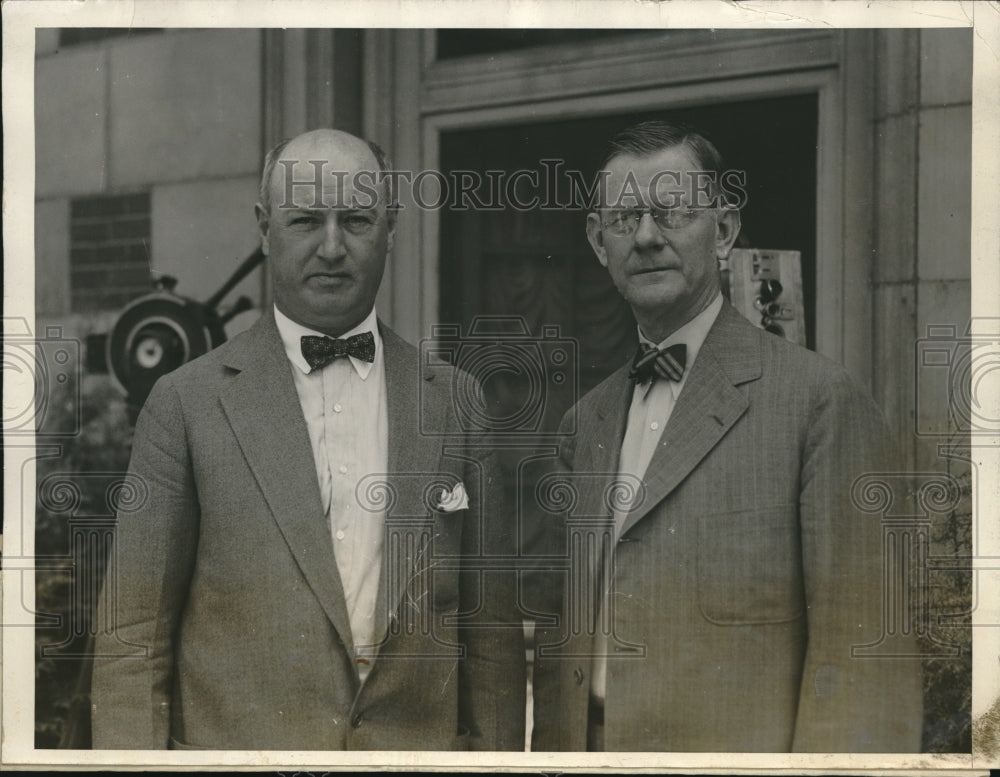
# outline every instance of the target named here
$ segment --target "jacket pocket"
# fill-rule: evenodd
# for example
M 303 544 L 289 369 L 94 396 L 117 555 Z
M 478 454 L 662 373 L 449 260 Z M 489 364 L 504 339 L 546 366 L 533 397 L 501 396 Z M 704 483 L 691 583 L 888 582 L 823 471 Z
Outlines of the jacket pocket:
M 436 569 L 431 576 L 431 599 L 433 612 L 442 613 L 454 612 L 458 609 L 460 596 L 459 587 L 460 576 L 458 570 L 452 569 Z
M 789 504 L 747 511 L 700 516 L 698 535 L 698 602 L 702 615 L 710 622 L 722 625 L 737 625 L 779 623 L 797 619 L 804 614 L 804 601 L 797 505 Z
M 434 516 L 433 533 L 428 560 L 429 574 L 427 582 L 430 588 L 430 599 L 432 610 L 439 613 L 456 610 L 459 605 L 460 574 L 458 568 L 461 555 L 461 542 L 467 510 L 450 512 L 437 512 Z

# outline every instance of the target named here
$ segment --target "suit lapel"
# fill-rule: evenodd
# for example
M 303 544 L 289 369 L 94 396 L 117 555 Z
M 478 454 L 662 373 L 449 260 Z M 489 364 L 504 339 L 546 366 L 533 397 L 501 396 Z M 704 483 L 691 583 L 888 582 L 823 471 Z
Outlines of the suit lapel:
M 650 462 L 644 479 L 646 487 L 645 499 L 630 512 L 623 523 L 620 534 L 624 534 L 647 514 L 679 485 L 747 410 L 747 397 L 735 386 L 760 377 L 760 333 L 728 305 L 724 304 L 699 353 L 665 428 L 659 445 Z
M 239 341 L 234 341 L 223 359 L 226 365 L 241 372 L 231 380 L 221 398 L 222 406 L 249 466 L 280 529 L 303 574 L 338 633 L 349 654 L 353 654 L 353 642 L 343 589 L 333 551 L 329 527 L 322 506 L 310 442 L 293 377 L 272 313 L 268 313 Z
M 632 390 L 628 375 L 630 364 L 626 364 L 601 384 L 587 400 L 593 400 L 578 408 L 580 429 L 572 464 L 572 482 L 577 490 L 577 501 L 571 517 L 583 519 L 585 523 L 578 525 L 570 521 L 571 530 L 583 532 L 585 536 L 571 540 L 571 548 L 575 542 L 584 550 L 581 554 L 570 551 L 575 563 L 583 563 L 587 568 L 577 570 L 595 602 L 599 601 L 607 582 L 603 579 L 607 571 L 605 543 L 610 540 L 613 549 L 613 524 L 607 495 L 618 475 L 620 452 Z M 584 616 L 589 619 L 588 628 L 594 628 L 599 609 L 596 605 Z M 593 524 L 594 519 L 603 519 L 603 523 Z M 593 417 L 587 417 L 593 406 Z
M 581 431 L 577 444 L 573 465 L 574 471 L 584 476 L 577 479 L 578 497 L 576 513 L 581 516 L 590 517 L 610 516 L 610 511 L 605 498 L 606 490 L 617 476 L 622 442 L 631 398 L 632 386 L 628 378 L 629 366 L 628 362 L 595 390 L 594 405 L 594 420 L 580 417 Z
M 387 517 L 386 547 L 384 551 L 380 606 L 391 616 L 397 612 L 407 584 L 411 579 L 420 552 L 427 552 L 432 522 L 426 501 L 425 487 L 440 470 L 441 437 L 421 430 L 437 431 L 444 428 L 445 410 L 439 397 L 440 392 L 432 389 L 427 376 L 421 376 L 418 362 L 419 352 L 379 322 L 384 347 L 388 418 L 388 486 L 394 500 L 390 513 Z

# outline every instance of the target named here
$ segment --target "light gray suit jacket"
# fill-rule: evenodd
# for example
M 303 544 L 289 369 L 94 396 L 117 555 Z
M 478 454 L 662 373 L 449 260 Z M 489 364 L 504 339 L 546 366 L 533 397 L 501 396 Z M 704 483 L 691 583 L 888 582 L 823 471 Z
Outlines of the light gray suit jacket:
M 389 447 L 387 487 L 372 486 L 370 498 L 389 500 L 379 608 L 388 633 L 364 683 L 359 681 L 345 600 L 315 473 L 310 444 L 293 378 L 272 314 L 265 315 L 246 333 L 159 380 L 137 421 L 130 476 L 149 490 L 119 516 L 112 561 L 103 593 L 92 692 L 95 748 L 332 749 L 522 749 L 525 682 L 521 622 L 515 610 L 514 580 L 480 572 L 477 556 L 513 553 L 512 531 L 502 524 L 501 493 L 492 456 L 476 447 L 454 425 L 451 372 L 420 375 L 417 350 L 380 325 L 384 345 Z M 468 490 L 469 508 L 451 513 L 434 509 L 442 489 L 460 483 Z
M 757 329 L 726 303 L 694 363 L 645 476 L 645 497 L 627 516 L 614 554 L 613 623 L 605 707 L 605 749 L 635 751 L 858 751 L 911 752 L 919 749 L 922 715 L 920 660 L 852 657 L 852 647 L 881 639 L 883 606 L 881 524 L 878 516 L 852 510 L 849 494 L 854 476 L 884 468 L 885 425 L 873 401 L 837 364 Z M 579 593 L 568 593 L 564 594 L 562 625 L 542 634 L 534 677 L 534 748 L 542 750 L 585 750 L 594 625 L 592 603 Z M 582 399 L 576 409 L 579 431 L 561 447 L 561 461 L 578 493 L 577 505 L 552 540 L 553 552 L 577 555 L 577 569 L 593 591 L 596 563 L 567 548 L 567 533 L 580 518 L 610 518 L 604 492 L 617 469 L 632 388 L 626 365 Z

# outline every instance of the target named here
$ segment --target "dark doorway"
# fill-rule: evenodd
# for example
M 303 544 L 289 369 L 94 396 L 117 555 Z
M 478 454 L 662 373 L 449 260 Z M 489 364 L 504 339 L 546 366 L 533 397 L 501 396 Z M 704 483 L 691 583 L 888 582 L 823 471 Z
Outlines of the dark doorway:
M 816 149 L 818 111 L 816 94 L 706 106 L 676 111 L 652 112 L 448 132 L 441 139 L 441 170 L 446 176 L 473 170 L 486 181 L 478 191 L 480 202 L 491 202 L 487 171 L 537 170 L 543 195 L 561 203 L 569 201 L 565 171 L 577 171 L 588 184 L 592 181 L 606 140 L 622 128 L 649 118 L 682 120 L 700 129 L 716 143 L 729 169 L 746 170 L 748 190 L 739 245 L 758 248 L 801 250 L 808 346 L 815 347 Z M 456 324 L 467 333 L 477 315 L 520 316 L 536 337 L 544 326 L 558 325 L 562 336 L 577 340 L 581 380 L 573 392 L 549 398 L 544 426 L 553 429 L 560 416 L 577 397 L 570 394 L 586 392 L 629 358 L 637 340 L 631 313 L 596 260 L 584 234 L 585 210 L 580 208 L 451 208 L 441 211 L 441 321 Z M 555 194 L 543 184 L 558 164 L 560 190 Z M 529 190 L 520 189 L 524 201 Z
M 808 345 L 815 343 L 816 148 L 818 113 L 816 94 L 716 105 L 669 112 L 652 112 L 447 132 L 441 138 L 441 172 L 452 182 L 466 170 L 465 180 L 482 179 L 483 185 L 471 191 L 482 204 L 500 201 L 489 175 L 509 176 L 518 170 L 538 172 L 540 188 L 522 187 L 516 197 L 525 203 L 533 192 L 550 200 L 549 207 L 448 207 L 441 210 L 440 244 L 441 322 L 458 326 L 458 338 L 467 338 L 488 315 L 489 335 L 525 333 L 542 340 L 535 352 L 542 363 L 537 371 L 512 369 L 481 373 L 485 398 L 495 418 L 528 417 L 540 374 L 543 387 L 532 423 L 534 432 L 553 433 L 567 408 L 632 356 L 637 342 L 635 319 L 592 252 L 585 235 L 586 208 L 556 207 L 571 200 L 565 171 L 576 171 L 589 185 L 603 156 L 604 143 L 618 130 L 650 118 L 682 120 L 699 128 L 716 143 L 729 169 L 746 170 L 748 195 L 743 212 L 743 246 L 801 251 Z M 533 493 L 534 475 L 521 468 L 531 446 L 499 451 L 510 500 L 519 499 L 514 484 L 520 481 L 522 493 Z M 565 380 L 565 362 L 557 362 L 558 345 L 550 349 L 553 326 L 562 338 L 576 342 L 574 379 Z M 540 522 L 530 501 L 522 507 L 523 525 L 517 530 L 521 549 L 529 554 Z M 558 168 L 559 192 L 545 185 L 546 175 Z

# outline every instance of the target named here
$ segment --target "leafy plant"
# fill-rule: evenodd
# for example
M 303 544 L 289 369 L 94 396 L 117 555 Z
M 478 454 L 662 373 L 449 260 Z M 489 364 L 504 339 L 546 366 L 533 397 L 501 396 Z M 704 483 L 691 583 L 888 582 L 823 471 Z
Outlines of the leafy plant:
M 88 377 L 81 396 L 80 434 L 58 439 L 62 451 L 58 457 L 39 458 L 36 463 L 36 504 L 35 549 L 38 560 L 35 579 L 36 611 L 35 644 L 36 649 L 35 742 L 37 748 L 89 746 L 89 663 L 79 655 L 87 653 L 95 602 L 104 570 L 104 544 L 97 543 L 81 549 L 79 540 L 95 517 L 106 527 L 109 514 L 106 489 L 109 473 L 126 473 L 133 432 L 125 402 L 105 378 Z M 50 399 L 46 422 L 56 428 L 71 430 L 76 409 L 71 405 L 75 387 L 67 384 L 64 393 Z M 54 481 L 63 489 L 47 496 L 43 491 Z M 95 473 L 106 473 L 104 478 L 91 477 Z
M 972 574 L 970 570 L 972 555 L 972 478 L 969 470 L 954 475 L 959 493 L 952 495 L 958 507 L 932 520 L 927 594 L 929 615 L 928 628 L 921 633 L 920 644 L 927 653 L 940 652 L 943 644 L 959 650 L 958 656 L 943 656 L 924 659 L 924 715 L 923 750 L 927 752 L 971 752 L 972 648 L 971 618 L 972 602 Z

